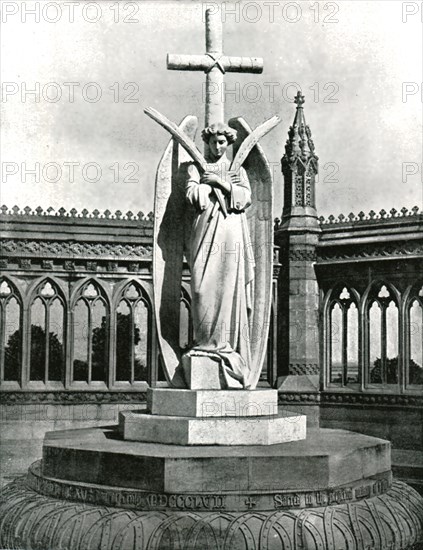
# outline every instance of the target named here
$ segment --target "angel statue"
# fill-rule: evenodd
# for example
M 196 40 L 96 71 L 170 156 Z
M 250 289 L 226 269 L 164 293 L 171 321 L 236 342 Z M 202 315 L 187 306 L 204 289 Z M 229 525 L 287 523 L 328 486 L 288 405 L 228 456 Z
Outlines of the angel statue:
M 160 162 L 156 176 L 153 265 L 154 311 L 162 364 L 169 385 L 178 388 L 204 389 L 255 388 L 259 379 L 266 351 L 271 302 L 273 247 L 272 201 L 272 181 L 270 168 L 258 141 L 281 121 L 276 116 L 264 122 L 253 131 L 242 118 L 231 119 L 227 125 L 223 121 L 223 105 L 206 96 L 206 125 L 201 135 L 205 145 L 205 155 L 201 154 L 194 141 L 198 123 L 196 116 L 187 116 L 178 126 L 151 107 L 144 112 L 171 133 L 172 138 Z M 184 256 L 189 267 L 193 341 L 189 349 L 181 349 L 179 341 L 180 300 L 183 281 Z M 219 64 L 211 54 L 208 58 L 193 56 L 185 63 L 183 56 L 168 56 L 168 68 L 193 67 L 192 58 L 199 57 L 203 60 L 195 66 L 203 69 L 208 62 L 212 64 L 206 71 L 208 85 L 221 69 L 234 70 L 236 59 L 241 67 L 249 63 L 250 58 L 219 58 Z M 216 38 L 212 21 L 206 11 L 206 30 Z M 227 157 L 227 150 L 233 145 L 232 160 Z M 254 57 L 255 67 L 260 62 Z
M 220 364 L 223 385 L 227 387 L 245 387 L 249 378 L 251 363 L 251 354 L 249 338 L 249 320 L 251 311 L 254 264 L 248 225 L 245 212 L 251 203 L 251 189 L 245 170 L 242 166 L 237 174 L 230 171 L 230 162 L 226 154 L 228 146 L 235 142 L 237 132 L 221 122 L 205 128 L 201 136 L 208 146 L 208 166 L 201 176 L 194 163 L 187 168 L 186 197 L 196 210 L 190 234 L 187 258 L 191 275 L 191 292 L 192 300 L 191 311 L 194 335 L 194 346 L 183 358 L 183 363 L 189 357 L 202 355 L 215 358 Z M 220 191 L 223 196 L 226 212 L 220 208 L 214 189 Z

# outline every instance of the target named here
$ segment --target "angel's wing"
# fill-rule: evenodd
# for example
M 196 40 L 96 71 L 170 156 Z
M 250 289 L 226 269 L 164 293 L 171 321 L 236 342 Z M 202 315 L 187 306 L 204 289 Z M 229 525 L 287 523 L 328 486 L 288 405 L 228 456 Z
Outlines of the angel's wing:
M 259 379 L 267 347 L 272 295 L 273 257 L 273 224 L 272 219 L 273 197 L 272 175 L 269 164 L 260 145 L 256 143 L 243 164 L 248 176 L 252 191 L 252 204 L 246 211 L 250 233 L 251 241 L 253 245 L 255 264 L 255 273 L 252 312 L 252 318 L 250 324 L 250 337 L 252 360 L 251 374 L 248 383 L 252 388 L 256 387 Z M 229 120 L 229 126 L 237 130 L 237 139 L 234 145 L 234 158 L 243 140 L 253 131 L 242 117 Z
M 156 180 L 154 208 L 155 216 L 154 220 L 153 275 L 154 307 L 159 345 L 163 360 L 166 377 L 169 384 L 175 387 L 186 387 L 185 383 L 181 377 L 175 372 L 180 360 L 179 334 L 181 285 L 186 221 L 187 212 L 184 192 L 182 164 L 192 160 L 185 150 L 172 139 L 169 143 L 158 166 Z M 178 127 L 189 139 L 194 140 L 198 124 L 197 118 L 193 116 L 187 116 Z

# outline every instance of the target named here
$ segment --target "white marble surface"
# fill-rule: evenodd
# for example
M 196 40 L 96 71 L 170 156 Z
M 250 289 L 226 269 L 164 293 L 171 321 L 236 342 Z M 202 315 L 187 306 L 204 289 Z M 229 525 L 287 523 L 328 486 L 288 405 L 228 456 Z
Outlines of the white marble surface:
M 249 390 L 185 390 L 169 388 L 154 388 L 147 391 L 147 403 L 149 412 L 154 415 L 194 417 L 243 417 L 276 415 L 278 411 L 278 391 L 268 388 Z
M 162 443 L 181 445 L 270 445 L 306 439 L 306 416 L 282 411 L 278 416 L 262 417 L 252 417 L 200 418 L 154 415 L 146 413 L 126 412 L 120 413 L 120 429 L 125 440 Z

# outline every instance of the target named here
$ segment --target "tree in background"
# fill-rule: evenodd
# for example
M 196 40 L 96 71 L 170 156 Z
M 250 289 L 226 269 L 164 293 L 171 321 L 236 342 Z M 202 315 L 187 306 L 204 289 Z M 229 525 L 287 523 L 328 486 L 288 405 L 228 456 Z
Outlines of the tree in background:
M 423 368 L 412 359 L 410 359 L 409 366 L 409 385 L 423 385 Z M 398 384 L 398 357 L 386 359 L 386 372 L 387 384 Z M 374 361 L 374 365 L 370 372 L 370 383 L 382 383 L 382 363 L 380 358 L 378 358 Z
M 30 379 L 36 381 L 44 381 L 45 375 L 46 347 L 46 333 L 44 329 L 37 325 L 31 325 L 31 332 L 30 361 Z M 20 371 L 22 334 L 20 330 L 16 330 L 9 338 L 5 350 L 5 380 L 17 380 Z M 64 380 L 64 347 L 55 332 L 49 332 L 49 351 L 48 380 L 53 381 L 59 381 Z

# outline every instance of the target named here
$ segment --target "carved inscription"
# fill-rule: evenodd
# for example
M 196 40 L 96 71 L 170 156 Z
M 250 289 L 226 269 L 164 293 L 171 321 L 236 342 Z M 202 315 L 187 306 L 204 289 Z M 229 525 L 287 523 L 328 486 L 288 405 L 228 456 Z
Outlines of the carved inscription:
M 299 494 L 275 494 L 274 497 L 274 502 L 275 508 L 292 508 L 301 506 L 301 499 Z
M 276 494 L 274 496 L 274 509 L 285 508 L 302 508 L 320 506 L 325 506 L 333 504 L 338 504 L 354 500 L 353 488 L 347 488 L 331 491 L 318 491 L 295 494 L 290 493 Z
M 173 494 L 169 495 L 161 494 L 149 494 L 146 498 L 148 505 L 152 508 L 159 508 L 163 507 L 184 510 L 218 510 L 225 509 L 225 496 L 221 495 L 189 495 Z
M 387 479 L 383 479 L 375 481 L 371 484 L 367 484 L 359 486 L 355 488 L 355 499 L 359 499 L 372 497 L 382 493 L 388 490 L 390 485 Z
M 389 479 L 383 478 L 376 481 L 370 480 L 366 483 L 355 487 L 341 488 L 333 490 L 305 492 L 306 493 L 282 493 L 273 495 L 273 504 L 275 509 L 288 508 L 301 508 L 325 506 L 349 502 L 364 498 L 368 498 L 382 494 L 388 490 L 391 485 Z
M 215 492 L 191 494 L 163 493 L 152 493 L 139 490 L 127 490 L 108 487 L 80 485 L 67 482 L 47 479 L 40 476 L 38 468 L 31 468 L 27 478 L 29 486 L 37 492 L 54 498 L 115 507 L 131 508 L 143 510 L 216 511 L 271 510 L 312 508 L 346 503 L 383 494 L 391 487 L 390 473 L 375 479 L 371 479 L 352 486 L 329 490 L 294 492 L 259 492 L 249 493 L 241 490 L 222 493 Z
M 60 483 L 36 476 L 30 475 L 29 481 L 32 488 L 38 492 L 56 498 L 68 500 L 75 500 L 87 503 L 100 503 L 104 505 L 120 507 L 131 507 L 141 509 L 159 509 L 192 510 L 223 510 L 226 508 L 225 503 L 225 495 L 211 494 L 200 495 L 147 493 L 131 491 L 115 490 L 109 490 L 92 487 L 81 487 L 64 483 Z

